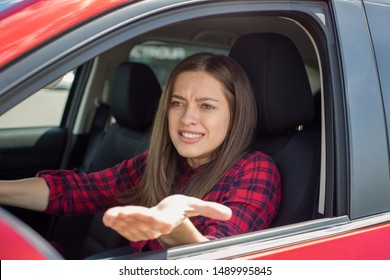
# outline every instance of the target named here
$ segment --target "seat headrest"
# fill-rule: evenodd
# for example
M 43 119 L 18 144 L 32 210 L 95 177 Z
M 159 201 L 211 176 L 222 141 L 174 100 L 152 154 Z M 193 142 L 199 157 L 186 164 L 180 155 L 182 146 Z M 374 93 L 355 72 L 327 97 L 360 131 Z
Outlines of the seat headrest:
M 119 65 L 117 69 L 111 84 L 109 97 L 109 101 L 112 113 L 119 125 L 124 126 L 131 129 L 140 131 L 147 130 L 150 126 L 153 120 L 159 98 L 161 94 L 161 87 L 155 75 L 149 66 L 141 63 L 125 62 Z
M 304 65 L 303 61 L 297 49 L 290 39 L 282 35 L 270 33 L 256 33 L 244 35 L 236 40 L 230 52 L 229 56 L 236 60 L 243 68 L 246 72 L 252 84 L 253 90 L 256 96 L 259 122 L 258 127 L 259 132 L 266 134 L 274 134 L 289 130 L 305 123 L 312 121 L 314 114 L 314 105 L 310 85 Z

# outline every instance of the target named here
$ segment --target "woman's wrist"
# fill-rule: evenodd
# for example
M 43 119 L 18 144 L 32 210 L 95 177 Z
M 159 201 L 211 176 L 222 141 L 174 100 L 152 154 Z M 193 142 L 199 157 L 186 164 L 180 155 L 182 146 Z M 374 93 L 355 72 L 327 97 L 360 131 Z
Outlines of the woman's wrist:
M 181 245 L 204 242 L 210 240 L 202 235 L 196 228 L 188 218 L 186 218 L 181 225 L 174 229 L 171 233 L 161 236 L 157 239 L 163 248 L 168 248 Z

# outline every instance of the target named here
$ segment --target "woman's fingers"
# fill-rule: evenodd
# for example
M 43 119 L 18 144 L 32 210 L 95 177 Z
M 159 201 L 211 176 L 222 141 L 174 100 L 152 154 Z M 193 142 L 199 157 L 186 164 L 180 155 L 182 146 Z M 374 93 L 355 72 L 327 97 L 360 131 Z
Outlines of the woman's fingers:
M 166 198 L 159 203 L 156 207 L 159 211 L 165 211 L 167 212 L 173 209 L 176 209 L 176 211 L 182 211 L 182 214 L 186 217 L 191 217 L 201 215 L 209 218 L 221 220 L 228 220 L 231 218 L 232 212 L 230 208 L 221 204 L 214 202 L 206 201 L 193 197 L 186 196 L 182 195 L 173 195 Z
M 118 224 L 123 223 L 126 219 L 129 221 L 138 219 L 140 217 L 149 215 L 150 209 L 145 207 L 135 206 L 124 206 L 122 207 L 115 207 L 108 209 L 105 213 L 103 217 L 103 222 L 106 226 L 110 226 L 114 224 Z
M 190 210 L 186 211 L 186 216 L 189 217 L 197 216 L 199 215 L 218 220 L 223 220 L 225 221 L 230 219 L 232 215 L 232 212 L 230 208 L 221 204 L 213 202 L 208 202 L 200 200 L 195 203 L 191 203 L 191 205 Z

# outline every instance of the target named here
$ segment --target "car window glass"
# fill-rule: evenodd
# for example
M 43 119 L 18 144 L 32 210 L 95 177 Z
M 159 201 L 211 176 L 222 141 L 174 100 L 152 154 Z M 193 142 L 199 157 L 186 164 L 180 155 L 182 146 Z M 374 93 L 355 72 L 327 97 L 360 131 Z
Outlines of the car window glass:
M 5 128 L 17 128 L 40 127 L 52 127 L 59 126 L 61 123 L 64 110 L 74 78 L 74 71 L 71 71 L 35 93 L 5 113 L 0 118 L 0 129 Z
M 164 85 L 170 73 L 176 65 L 179 62 L 190 55 L 201 52 L 206 52 L 227 55 L 229 50 L 208 47 L 192 46 L 188 45 L 167 43 L 152 41 L 148 41 L 133 47 L 129 55 L 129 61 L 143 63 L 149 65 L 154 72 L 161 85 Z
M 6 11 L 8 9 L 12 8 L 16 6 L 22 2 L 24 1 L 21 0 L 2 0 L 4 1 L 0 1 L 0 11 Z

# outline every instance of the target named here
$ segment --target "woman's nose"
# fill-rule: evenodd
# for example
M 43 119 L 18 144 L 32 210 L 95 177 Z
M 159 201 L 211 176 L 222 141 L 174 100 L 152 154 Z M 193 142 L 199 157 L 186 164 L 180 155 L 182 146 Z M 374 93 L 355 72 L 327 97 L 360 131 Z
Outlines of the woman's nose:
M 188 125 L 189 124 L 195 124 L 197 123 L 199 118 L 198 113 L 195 106 L 187 106 L 183 112 L 182 117 L 181 115 L 181 120 L 184 124 Z

